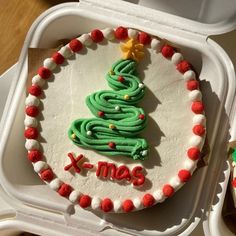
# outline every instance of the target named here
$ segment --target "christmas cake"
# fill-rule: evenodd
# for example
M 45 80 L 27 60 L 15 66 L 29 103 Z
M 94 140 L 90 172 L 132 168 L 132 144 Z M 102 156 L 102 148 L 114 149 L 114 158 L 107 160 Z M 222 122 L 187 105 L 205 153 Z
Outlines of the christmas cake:
M 185 183 L 189 180 L 195 168 L 203 147 L 206 131 L 204 108 L 198 80 L 192 66 L 175 47 L 171 46 L 167 41 L 140 31 L 123 27 L 114 28 L 95 29 L 90 32 L 72 40 L 49 58 L 45 59 L 37 73 L 32 79 L 32 83 L 28 89 L 25 111 L 25 129 L 26 147 L 29 159 L 40 178 L 63 197 L 85 209 L 98 210 L 107 213 L 126 213 L 152 206 L 169 198 Z

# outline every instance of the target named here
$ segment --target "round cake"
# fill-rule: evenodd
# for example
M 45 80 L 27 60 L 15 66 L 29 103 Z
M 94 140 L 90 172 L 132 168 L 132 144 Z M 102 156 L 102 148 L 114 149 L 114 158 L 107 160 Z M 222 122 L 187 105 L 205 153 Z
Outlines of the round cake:
M 86 209 L 98 210 L 108 213 L 126 213 L 149 207 L 161 202 L 170 197 L 190 178 L 200 157 L 205 138 L 206 128 L 203 103 L 198 80 L 191 64 L 185 60 L 180 52 L 166 41 L 135 29 L 131 29 L 120 26 L 114 29 L 95 29 L 90 32 L 72 40 L 49 58 L 45 59 L 37 74 L 32 79 L 32 84 L 28 89 L 28 95 L 26 99 L 25 134 L 26 142 L 25 146 L 28 151 L 28 158 L 41 179 L 62 196 Z

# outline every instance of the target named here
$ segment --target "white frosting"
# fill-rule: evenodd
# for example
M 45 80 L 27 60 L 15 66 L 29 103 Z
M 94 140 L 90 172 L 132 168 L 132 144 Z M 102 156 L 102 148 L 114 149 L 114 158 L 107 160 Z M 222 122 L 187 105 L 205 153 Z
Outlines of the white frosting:
M 197 135 L 193 135 L 190 139 L 189 142 L 190 146 L 194 147 L 198 147 L 201 148 L 203 142 L 203 138 L 202 137 Z
M 154 191 L 153 196 L 155 200 L 155 201 L 159 202 L 163 202 L 165 198 L 164 194 L 163 194 L 162 190 L 156 190 L 158 191 Z
M 25 104 L 27 106 L 38 106 L 40 102 L 38 98 L 37 97 L 30 94 L 29 94 L 26 99 Z
M 205 125 L 206 123 L 206 117 L 202 114 L 196 114 L 195 116 L 194 114 L 193 120 L 193 124 L 200 124 Z
M 177 175 L 173 177 L 172 177 L 170 181 L 171 182 L 169 182 L 172 187 L 176 188 L 181 184 L 180 180 Z
M 202 95 L 200 91 L 198 90 L 191 90 L 193 91 L 189 92 L 189 97 L 190 101 L 193 101 L 191 102 L 196 101 L 201 101 L 202 97 Z
M 116 213 L 117 212 L 121 211 L 121 201 L 119 200 L 115 200 L 113 203 L 113 209 Z
M 153 38 L 151 42 L 151 48 L 156 51 L 160 51 L 161 46 L 161 42 L 158 40 L 159 39 Z
M 62 181 L 60 179 L 56 178 L 52 180 L 49 184 L 50 188 L 56 191 L 57 191 L 62 184 Z
M 34 171 L 38 173 L 43 170 L 46 169 L 47 169 L 48 166 L 47 163 L 46 163 L 42 161 L 39 161 L 33 164 L 34 168 Z
M 112 28 L 107 28 L 103 30 L 102 31 L 102 32 L 104 36 L 104 38 L 108 39 L 109 40 L 113 40 L 115 38 L 114 31 Z
M 191 171 L 191 172 L 195 169 L 196 165 L 197 162 L 192 160 L 188 158 L 187 158 L 184 163 L 184 168 L 187 170 Z
M 25 144 L 25 148 L 28 150 L 38 149 L 39 148 L 39 144 L 37 140 L 31 139 L 27 139 Z
M 59 51 L 60 54 L 65 58 L 69 58 L 73 53 L 73 51 L 68 47 L 70 46 L 65 45 L 67 46 L 62 47 Z
M 189 81 L 187 80 L 196 79 L 196 75 L 194 71 L 190 70 L 189 70 L 185 72 L 183 76 L 184 78 L 184 80 Z
M 79 197 L 81 194 L 79 191 L 75 190 L 74 190 L 70 193 L 69 198 L 69 200 L 73 203 L 77 202 Z
M 139 209 L 140 208 L 142 204 L 140 199 L 139 198 L 135 198 L 133 201 L 133 203 L 135 207 L 135 208 Z
M 39 75 L 35 75 L 32 79 L 32 84 L 33 84 L 37 85 L 41 87 L 45 84 L 45 80 L 40 77 Z
M 133 29 L 128 29 L 128 37 L 133 39 L 137 39 L 138 35 L 138 31 Z
M 183 59 L 183 58 L 182 54 L 177 52 L 178 53 L 174 53 L 171 59 L 174 64 L 176 65 L 182 61 Z
M 48 68 L 50 70 L 54 70 L 55 69 L 57 65 L 52 58 L 49 58 L 45 59 L 43 63 L 44 67 Z
M 84 34 L 82 35 L 78 38 L 80 42 L 86 46 L 90 46 L 93 42 L 89 34 Z
M 101 199 L 97 197 L 93 197 L 91 204 L 92 209 L 97 210 L 100 208 L 101 204 Z
M 27 127 L 37 127 L 38 123 L 37 119 L 33 117 L 31 117 L 27 115 L 25 116 L 24 125 Z

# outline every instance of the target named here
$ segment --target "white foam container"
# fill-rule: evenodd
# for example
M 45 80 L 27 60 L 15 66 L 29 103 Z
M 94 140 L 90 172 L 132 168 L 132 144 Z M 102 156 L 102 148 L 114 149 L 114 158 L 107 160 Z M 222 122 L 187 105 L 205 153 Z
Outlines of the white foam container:
M 0 128 L 0 183 L 9 196 L 9 203 L 16 211 L 14 218 L 0 222 L 0 229 L 12 229 L 24 230 L 45 235 L 73 235 L 77 234 L 94 235 L 189 235 L 200 222 L 205 220 L 205 228 L 211 236 L 211 228 L 217 227 L 212 221 L 207 219 L 215 195 L 220 193 L 223 197 L 223 190 L 219 188 L 222 176 L 226 180 L 230 167 L 225 165 L 227 156 L 226 150 L 230 123 L 236 123 L 232 118 L 234 114 L 235 90 L 235 75 L 232 63 L 221 47 L 207 37 L 211 34 L 220 34 L 236 28 L 235 21 L 225 20 L 234 16 L 235 8 L 233 0 L 228 3 L 224 3 L 224 12 L 219 13 L 220 5 L 222 10 L 222 1 L 216 0 L 209 7 L 206 1 L 200 1 L 191 8 L 186 0 L 181 0 L 175 5 L 171 7 L 170 1 L 131 1 L 141 4 L 137 5 L 121 1 L 109 0 L 105 1 L 91 0 L 81 0 L 81 2 L 62 4 L 48 10 L 38 18 L 32 26 L 25 41 L 3 115 Z M 188 183 L 171 198 L 165 202 L 149 209 L 129 214 L 110 214 L 104 215 L 83 210 L 78 207 L 74 207 L 65 199 L 60 197 L 40 180 L 25 156 L 23 129 L 25 88 L 27 77 L 27 51 L 28 47 L 52 48 L 57 40 L 64 38 L 72 38 L 79 34 L 88 32 L 94 28 L 111 27 L 121 25 L 136 28 L 167 39 L 181 46 L 184 55 L 195 67 L 200 75 L 202 89 L 208 123 L 208 139 L 212 151 L 208 165 L 197 170 L 190 182 Z M 213 11 L 217 5 L 218 13 Z M 161 11 L 150 9 L 158 7 Z M 181 15 L 192 20 L 176 16 Z M 216 199 L 215 205 L 221 201 Z M 148 4 L 148 8 L 141 6 Z

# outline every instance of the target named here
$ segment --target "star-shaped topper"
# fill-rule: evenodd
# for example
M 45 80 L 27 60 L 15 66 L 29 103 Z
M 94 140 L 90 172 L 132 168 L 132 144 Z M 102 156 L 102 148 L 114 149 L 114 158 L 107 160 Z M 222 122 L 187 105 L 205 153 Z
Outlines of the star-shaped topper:
M 136 40 L 134 39 L 130 39 L 125 43 L 120 45 L 121 50 L 123 54 L 123 59 L 130 59 L 134 60 L 138 62 L 144 57 L 144 45 L 140 43 Z

